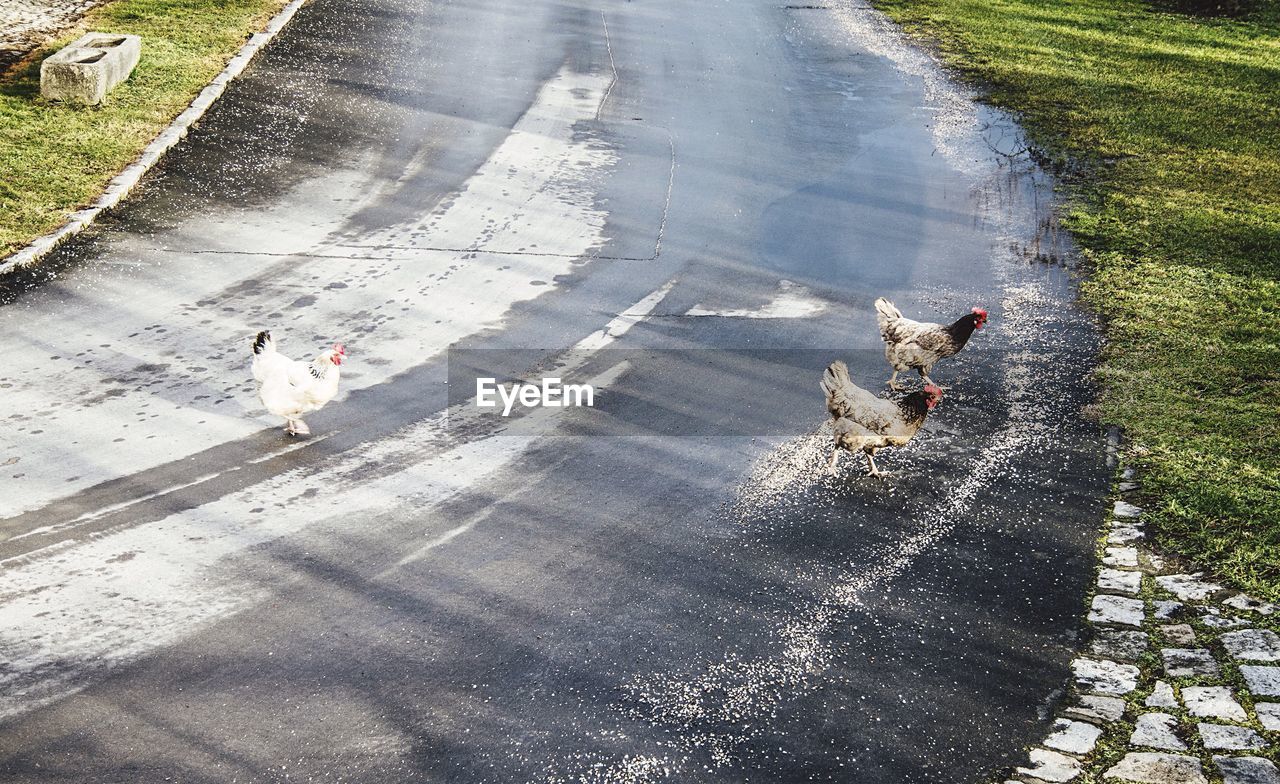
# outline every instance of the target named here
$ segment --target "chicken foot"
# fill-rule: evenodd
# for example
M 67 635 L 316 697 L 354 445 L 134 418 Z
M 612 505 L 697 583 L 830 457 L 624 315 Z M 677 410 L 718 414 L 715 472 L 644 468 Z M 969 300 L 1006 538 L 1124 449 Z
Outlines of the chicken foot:
M 881 477 L 888 476 L 887 472 L 880 471 L 875 464 L 871 451 L 864 451 L 869 467 L 866 476 Z M 828 473 L 832 475 L 837 475 L 836 464 L 842 447 L 837 446 L 833 450 L 827 466 Z
M 291 435 L 309 435 L 310 431 L 305 422 L 301 420 L 288 419 L 287 424 L 285 428 L 285 432 Z

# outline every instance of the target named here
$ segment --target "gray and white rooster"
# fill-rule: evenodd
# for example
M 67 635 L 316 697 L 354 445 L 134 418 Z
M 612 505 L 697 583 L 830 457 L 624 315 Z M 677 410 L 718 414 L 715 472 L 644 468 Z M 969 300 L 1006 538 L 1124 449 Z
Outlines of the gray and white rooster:
M 889 388 L 899 389 L 896 379 L 899 372 L 914 369 L 919 373 L 924 384 L 935 384 L 928 376 L 932 368 L 940 359 L 952 356 L 962 350 L 974 331 L 984 326 L 988 318 L 987 311 L 978 306 L 949 325 L 915 321 L 904 317 L 892 302 L 884 298 L 875 300 L 879 329 L 885 344 L 885 356 L 894 371 L 888 383 Z

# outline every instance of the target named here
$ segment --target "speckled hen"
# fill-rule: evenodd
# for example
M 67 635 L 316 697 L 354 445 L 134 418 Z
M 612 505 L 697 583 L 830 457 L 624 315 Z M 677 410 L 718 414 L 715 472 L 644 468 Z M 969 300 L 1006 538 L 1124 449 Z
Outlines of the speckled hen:
M 916 321 L 905 318 L 894 304 L 885 298 L 878 298 L 875 303 L 881 336 L 886 345 L 885 356 L 894 371 L 887 384 L 893 389 L 899 389 L 896 380 L 898 373 L 910 369 L 916 369 L 925 384 L 935 384 L 928 376 L 934 364 L 941 359 L 955 355 L 962 350 L 974 331 L 986 323 L 988 315 L 986 310 L 976 307 L 949 325 Z
M 833 474 L 840 450 L 861 451 L 866 455 L 870 476 L 883 476 L 874 463 L 874 452 L 883 447 L 906 445 L 920 429 L 931 410 L 942 398 L 942 391 L 931 384 L 896 401 L 878 397 L 852 383 L 845 362 L 836 360 L 825 370 L 821 386 L 826 395 L 827 407 L 834 420 L 835 445 L 827 467 Z

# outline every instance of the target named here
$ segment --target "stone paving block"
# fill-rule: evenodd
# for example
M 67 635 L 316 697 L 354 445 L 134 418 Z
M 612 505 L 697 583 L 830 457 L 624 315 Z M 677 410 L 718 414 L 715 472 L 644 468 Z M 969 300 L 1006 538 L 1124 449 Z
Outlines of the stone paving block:
M 1114 503 L 1113 510 L 1113 516 L 1120 518 L 1132 518 L 1140 516 L 1142 509 L 1137 506 L 1119 499 Z
M 1154 712 L 1139 716 L 1136 723 L 1135 729 L 1130 738 L 1130 745 L 1142 746 L 1166 750 L 1183 751 L 1187 748 L 1184 742 L 1178 738 L 1174 731 L 1177 721 L 1173 716 L 1164 713 Z
M 1205 748 L 1212 750 L 1240 750 L 1266 748 L 1266 743 L 1255 731 L 1246 727 L 1205 723 L 1198 723 L 1198 729 Z
M 1080 756 L 1084 756 L 1090 753 L 1094 748 L 1102 730 L 1089 723 L 1064 719 L 1055 719 L 1051 734 L 1044 740 L 1044 745 L 1048 748 Z
M 1071 665 L 1077 684 L 1082 691 L 1099 693 L 1107 695 L 1122 695 L 1127 694 L 1136 688 L 1140 672 L 1137 666 L 1105 660 L 1077 657 Z
M 1152 692 L 1145 700 L 1145 705 L 1149 707 L 1154 707 L 1175 708 L 1180 707 L 1178 703 L 1171 685 L 1166 682 L 1161 680 L 1156 682 Z
M 1167 640 L 1179 646 L 1186 646 L 1193 645 L 1196 640 L 1194 631 L 1190 625 L 1186 624 L 1173 624 L 1161 626 L 1161 631 Z
M 1097 585 L 1098 589 L 1104 591 L 1114 591 L 1129 594 L 1136 594 L 1140 591 L 1141 576 L 1139 572 L 1104 568 L 1100 570 Z
M 1157 554 L 1146 551 L 1140 552 L 1140 561 L 1143 565 L 1143 568 L 1148 570 L 1152 574 L 1158 574 L 1165 571 L 1165 560 Z
M 1201 617 L 1201 622 L 1212 628 L 1223 629 L 1236 628 L 1249 625 L 1249 622 L 1243 619 L 1222 615 L 1216 611 L 1210 611 Z
M 1253 611 L 1268 616 L 1275 613 L 1280 610 L 1280 605 L 1275 604 L 1262 601 L 1244 594 L 1238 594 L 1225 600 L 1223 604 L 1237 609 Z
M 1144 618 L 1144 603 L 1139 599 L 1100 594 L 1094 596 L 1088 618 L 1090 622 L 1098 623 L 1119 624 L 1133 626 L 1141 626 Z
M 100 4 L 104 0 L 16 0 L 0 0 L 0 71 L 4 69 L 70 26 L 92 8 Z
M 1189 756 L 1158 753 L 1146 753 L 1130 752 L 1121 761 L 1103 774 L 1105 778 L 1116 778 L 1143 784 L 1209 784 L 1198 758 Z
M 1272 731 L 1280 731 L 1280 703 L 1258 702 L 1254 704 L 1254 709 L 1259 721 L 1263 728 Z
M 1126 705 L 1121 698 L 1096 695 L 1081 695 L 1076 704 L 1065 709 L 1064 713 L 1072 717 L 1104 722 L 1113 722 L 1119 720 L 1123 715 Z
M 1272 761 L 1259 757 L 1252 757 L 1246 756 L 1240 757 L 1214 756 L 1213 759 L 1223 776 L 1224 784 L 1280 784 L 1280 772 Z
M 1194 686 L 1181 688 L 1181 697 L 1188 711 L 1194 716 L 1242 721 L 1246 719 L 1245 711 L 1235 699 L 1231 689 L 1220 686 L 1198 687 Z
M 1232 657 L 1238 660 L 1261 661 L 1275 662 L 1280 660 L 1280 636 L 1273 631 L 1262 629 L 1244 629 L 1236 631 L 1228 632 L 1221 635 L 1222 642 Z
M 1269 696 L 1280 696 L 1280 667 L 1273 666 L 1241 665 L 1239 669 L 1249 689 L 1254 695 Z
M 1139 659 L 1149 646 L 1149 637 L 1145 632 L 1105 628 L 1098 631 L 1090 646 L 1090 653 L 1103 658 L 1119 659 L 1132 661 Z
M 1217 663 L 1208 649 L 1198 648 L 1194 649 L 1184 648 L 1165 648 L 1161 650 L 1166 672 L 1171 677 L 1185 677 L 1189 676 L 1210 677 L 1217 677 L 1221 674 Z
M 1107 543 L 1113 545 L 1124 545 L 1141 539 L 1145 536 L 1141 529 L 1135 526 L 1117 526 L 1108 533 L 1107 539 Z
M 1201 601 L 1222 590 L 1222 586 L 1200 579 L 1200 573 L 1194 574 L 1180 574 L 1160 576 L 1156 578 L 1157 585 L 1174 594 L 1182 601 Z
M 1081 763 L 1073 758 L 1061 753 L 1046 749 L 1034 748 L 1030 753 L 1031 767 L 1018 767 L 1015 772 L 1021 775 L 1033 777 L 1052 784 L 1059 784 L 1063 782 L 1068 782 L 1079 776 L 1082 771 Z
M 1103 559 L 1103 565 L 1114 567 L 1137 568 L 1138 564 L 1137 555 L 1137 550 L 1132 547 L 1106 547 Z
M 1154 617 L 1158 620 L 1169 620 L 1182 613 L 1185 607 L 1184 603 L 1168 600 L 1156 600 L 1154 603 Z

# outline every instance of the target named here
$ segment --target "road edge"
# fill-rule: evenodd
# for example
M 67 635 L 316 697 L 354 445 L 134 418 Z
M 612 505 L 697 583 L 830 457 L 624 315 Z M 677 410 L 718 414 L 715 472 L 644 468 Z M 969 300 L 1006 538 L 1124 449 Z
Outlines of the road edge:
M 1172 784 L 1207 784 L 1211 776 L 1223 776 L 1227 782 L 1272 781 L 1278 772 L 1268 748 L 1280 734 L 1280 642 L 1274 635 L 1280 631 L 1280 605 L 1267 603 L 1213 581 L 1201 572 L 1190 573 L 1146 543 L 1142 509 L 1133 502 L 1140 491 L 1140 480 L 1131 464 L 1119 469 L 1111 489 L 1112 510 L 1099 538 L 1096 583 L 1086 600 L 1083 644 L 1073 661 L 1066 696 L 1049 715 L 1054 720 L 1044 738 L 1025 752 L 1026 763 L 995 777 L 996 784 L 1036 784 L 1111 780 L 1166 781 Z M 1124 461 L 1119 430 L 1113 428 L 1108 439 L 1108 462 L 1114 470 Z
M 292 0 L 271 18 L 262 31 L 254 34 L 227 63 L 223 70 L 148 144 L 134 161 L 114 176 L 91 206 L 73 212 L 59 228 L 37 238 L 19 250 L 0 261 L 0 275 L 31 267 L 56 250 L 61 243 L 93 224 L 101 214 L 115 207 L 129 195 L 145 175 L 163 159 L 166 153 L 180 142 L 223 93 L 229 84 L 241 74 L 257 54 L 278 35 L 309 0 Z

